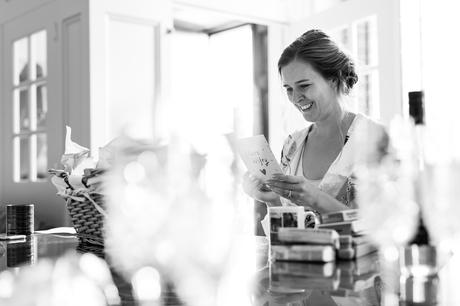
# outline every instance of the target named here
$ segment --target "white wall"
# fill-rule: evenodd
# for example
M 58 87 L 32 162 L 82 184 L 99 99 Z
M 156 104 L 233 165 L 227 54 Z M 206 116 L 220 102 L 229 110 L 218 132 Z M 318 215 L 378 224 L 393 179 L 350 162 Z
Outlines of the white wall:
M 174 5 L 206 9 L 212 11 L 226 14 L 230 14 L 235 17 L 245 20 L 250 20 L 256 23 L 265 24 L 274 23 L 285 23 L 288 21 L 288 17 L 286 8 L 286 4 L 292 1 L 274 0 L 197 0 L 173 0 Z
M 433 130 L 433 136 L 430 140 L 429 149 L 434 149 L 433 158 L 438 160 L 443 159 L 447 160 L 453 158 L 460 162 L 460 119 L 459 78 L 460 63 L 458 59 L 460 51 L 460 37 L 457 32 L 460 27 L 459 9 L 458 2 L 446 0 L 434 1 L 421 1 L 421 17 L 422 33 L 421 37 L 422 53 L 422 81 L 425 92 L 425 99 L 427 126 Z

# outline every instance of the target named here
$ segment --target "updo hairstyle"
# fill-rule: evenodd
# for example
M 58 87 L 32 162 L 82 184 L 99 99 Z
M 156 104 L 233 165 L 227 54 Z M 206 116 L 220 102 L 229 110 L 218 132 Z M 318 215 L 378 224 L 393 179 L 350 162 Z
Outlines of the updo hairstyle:
M 352 59 L 344 52 L 339 48 L 335 42 L 331 40 L 329 36 L 320 30 L 314 29 L 306 32 L 289 45 L 282 53 L 278 62 L 278 70 L 281 75 L 281 69 L 290 63 L 295 60 L 302 60 L 308 63 L 327 80 L 332 80 L 337 86 L 337 91 L 343 94 L 348 94 L 353 87 L 358 81 L 358 77 L 355 71 L 355 65 Z

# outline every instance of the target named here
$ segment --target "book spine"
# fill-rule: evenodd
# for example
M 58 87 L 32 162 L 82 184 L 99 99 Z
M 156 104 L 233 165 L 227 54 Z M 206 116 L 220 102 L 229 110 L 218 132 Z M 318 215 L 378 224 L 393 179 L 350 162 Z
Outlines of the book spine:
M 377 251 L 377 249 L 374 245 L 367 243 L 363 243 L 365 244 L 361 244 L 354 247 L 356 253 L 356 257 L 360 257 L 376 251 Z
M 356 220 L 352 221 L 341 222 L 325 224 L 320 224 L 319 227 L 321 229 L 332 229 L 336 231 L 340 236 L 345 235 L 358 235 L 363 233 L 364 229 L 362 224 L 359 220 Z
M 327 244 L 332 245 L 336 248 L 339 248 L 339 237 L 336 231 L 328 229 L 318 230 L 302 229 L 298 229 L 280 228 L 278 234 L 278 240 L 282 242 L 295 243 L 323 244 Z
M 318 263 L 307 263 L 285 262 L 279 261 L 271 264 L 271 273 L 280 274 L 287 274 L 293 276 L 301 276 L 328 277 L 332 277 L 336 271 L 336 267 L 334 262 Z
M 339 289 L 340 279 L 339 273 L 332 277 L 297 277 L 289 275 L 283 275 L 273 274 L 271 277 L 271 285 L 275 287 L 286 287 L 294 289 L 313 289 L 329 291 Z
M 335 252 L 332 246 L 313 246 L 309 245 L 301 246 L 290 246 L 276 245 L 271 247 L 271 255 L 274 260 L 281 260 L 304 261 L 308 261 L 329 262 L 335 260 Z
M 342 235 L 339 237 L 339 241 L 340 249 L 352 248 L 352 236 L 350 235 Z
M 332 223 L 330 224 L 323 224 L 319 225 L 319 227 L 325 229 L 323 228 L 331 229 L 335 230 L 339 235 L 349 235 L 353 234 L 352 227 L 350 224 L 342 224 L 336 223 Z
M 355 258 L 355 250 L 352 248 L 348 248 L 350 249 L 342 249 L 338 250 L 338 258 L 341 259 L 351 259 Z
M 322 215 L 322 221 L 324 224 L 329 223 L 333 223 L 347 221 L 352 221 L 357 219 L 358 217 L 358 210 L 352 209 L 354 210 L 347 210 L 339 212 Z
M 356 236 L 352 238 L 352 245 L 354 246 L 363 244 L 368 243 L 369 243 L 369 238 L 366 236 Z

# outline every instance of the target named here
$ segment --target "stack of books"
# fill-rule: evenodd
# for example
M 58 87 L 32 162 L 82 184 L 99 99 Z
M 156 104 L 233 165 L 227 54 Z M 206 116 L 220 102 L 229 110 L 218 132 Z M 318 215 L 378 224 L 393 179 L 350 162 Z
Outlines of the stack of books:
M 270 286 L 277 291 L 282 291 L 283 288 L 296 289 L 314 289 L 330 291 L 339 289 L 340 277 L 340 271 L 336 266 L 335 262 L 319 263 L 282 262 L 278 261 L 271 264 L 270 271 Z
M 337 261 L 336 266 L 340 273 L 340 281 L 337 289 L 330 291 L 331 296 L 333 296 L 335 301 L 345 300 L 343 301 L 353 302 L 353 297 L 356 297 L 356 302 L 352 304 L 361 305 L 365 303 L 361 302 L 359 304 L 357 300 L 361 300 L 365 295 L 367 301 L 366 305 L 380 305 L 380 300 L 382 283 L 380 277 L 380 272 L 378 260 L 378 256 L 375 252 L 361 257 L 351 261 Z
M 336 256 L 336 252 L 339 248 L 340 244 L 339 240 L 339 236 L 335 230 L 329 229 L 309 229 L 287 228 L 279 228 L 278 235 L 278 245 L 271 245 L 271 254 L 272 260 L 279 261 L 293 261 L 316 262 L 330 262 L 335 260 Z
M 358 211 L 354 209 L 326 214 L 322 216 L 322 224 L 318 225 L 320 229 L 331 229 L 336 231 L 339 235 L 339 246 L 337 256 L 340 259 L 353 259 L 358 258 L 367 254 L 375 252 L 377 248 L 369 242 L 365 234 L 365 231 L 358 217 Z

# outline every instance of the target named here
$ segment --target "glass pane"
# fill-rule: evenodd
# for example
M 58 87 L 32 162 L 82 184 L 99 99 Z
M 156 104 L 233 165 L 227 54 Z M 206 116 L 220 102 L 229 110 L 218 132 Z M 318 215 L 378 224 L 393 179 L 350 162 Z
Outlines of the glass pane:
M 361 63 L 365 65 L 369 65 L 370 61 L 369 56 L 369 24 L 368 22 L 364 22 L 357 25 L 357 51 L 358 59 Z
M 361 65 L 373 65 L 377 64 L 377 60 L 376 51 L 377 53 L 376 42 L 377 36 L 375 23 L 375 19 L 372 18 L 358 23 L 356 27 L 357 43 L 357 56 L 358 60 Z
M 16 133 L 30 130 L 30 118 L 29 97 L 28 90 L 15 90 L 14 95 L 15 102 L 14 103 L 14 112 L 15 112 L 13 125 L 15 134 Z
M 33 79 L 47 76 L 47 60 L 46 31 L 41 31 L 36 33 L 31 36 L 31 59 L 32 77 Z
M 14 72 L 13 79 L 14 85 L 18 85 L 21 82 L 23 82 L 29 79 L 28 62 L 29 61 L 28 54 L 28 38 L 26 37 L 21 39 L 14 42 L 13 46 L 13 50 Z
M 40 133 L 42 134 L 37 134 L 37 179 L 40 180 L 46 179 L 48 177 L 47 170 L 47 137 L 45 133 Z
M 358 103 L 358 111 L 359 111 L 366 114 L 366 115 L 370 115 L 370 111 L 371 97 L 370 92 L 371 80 L 369 75 L 362 75 L 358 83 L 359 84 L 357 89 L 358 89 L 357 93 Z
M 41 86 L 37 86 L 36 90 L 37 90 L 36 94 L 37 112 L 37 128 L 40 129 L 44 129 L 46 126 L 47 105 L 47 89 L 45 85 L 39 85 Z
M 14 141 L 14 145 L 15 153 L 14 151 L 15 165 L 15 181 L 23 181 L 29 179 L 30 167 L 30 160 L 29 156 L 30 146 L 28 137 L 15 137 Z
M 344 49 L 350 50 L 350 32 L 348 27 L 344 27 L 335 30 L 331 32 L 331 37 L 336 43 L 340 45 L 341 48 L 346 48 Z

